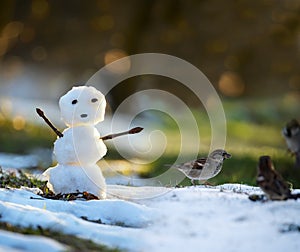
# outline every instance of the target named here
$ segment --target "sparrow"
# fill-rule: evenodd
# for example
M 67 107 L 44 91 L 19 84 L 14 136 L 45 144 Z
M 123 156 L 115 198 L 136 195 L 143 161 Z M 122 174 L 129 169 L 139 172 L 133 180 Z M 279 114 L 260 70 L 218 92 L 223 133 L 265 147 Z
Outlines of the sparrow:
M 285 138 L 288 149 L 296 158 L 295 167 L 300 168 L 300 125 L 297 120 L 293 119 L 291 121 L 286 124 L 286 125 L 282 130 L 282 134 L 284 137 Z
M 183 163 L 182 164 L 172 165 L 171 168 L 174 168 L 180 171 L 185 174 L 185 176 L 191 179 L 191 184 L 195 185 L 194 181 L 196 180 L 201 181 L 205 181 L 216 176 L 221 170 L 222 169 L 223 161 L 226 159 L 231 158 L 231 154 L 227 153 L 226 151 L 221 149 L 217 149 L 210 153 L 207 158 L 199 158 L 195 160 Z
M 273 200 L 286 200 L 290 198 L 294 198 L 291 193 L 290 186 L 275 169 L 271 160 L 270 156 L 261 156 L 259 159 L 258 169 L 256 181 L 258 186 L 259 186 L 266 195 L 268 199 Z

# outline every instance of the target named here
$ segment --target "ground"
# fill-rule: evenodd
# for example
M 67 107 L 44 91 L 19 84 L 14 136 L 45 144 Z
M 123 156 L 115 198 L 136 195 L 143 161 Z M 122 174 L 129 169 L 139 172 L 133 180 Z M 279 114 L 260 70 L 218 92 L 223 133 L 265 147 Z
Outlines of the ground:
M 202 186 L 179 188 L 149 187 L 137 187 L 108 185 L 109 199 L 99 201 L 95 200 L 89 201 L 65 201 L 45 199 L 37 196 L 35 190 L 26 188 L 16 189 L 0 189 L 0 205 L 1 221 L 24 227 L 37 227 L 54 230 L 84 238 L 115 248 L 131 251 L 197 251 L 201 250 L 212 251 L 300 251 L 300 222 L 299 218 L 300 204 L 299 200 L 257 202 L 253 202 L 248 199 L 249 194 L 262 194 L 259 188 L 240 184 L 225 184 L 220 186 L 212 187 Z M 46 251 L 60 251 L 66 248 L 62 245 L 48 238 L 37 240 L 36 236 L 12 235 L 6 231 L 0 231 L 0 250 L 23 251 L 40 251 L 41 245 L 50 249 Z

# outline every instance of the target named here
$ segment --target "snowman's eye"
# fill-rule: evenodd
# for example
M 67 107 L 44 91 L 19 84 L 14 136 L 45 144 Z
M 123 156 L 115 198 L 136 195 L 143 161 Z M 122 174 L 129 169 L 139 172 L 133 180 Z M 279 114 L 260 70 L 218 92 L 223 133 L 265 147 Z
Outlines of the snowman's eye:
M 73 106 L 74 105 L 79 101 L 76 99 L 72 101 Z
M 94 98 L 90 100 L 92 101 L 90 102 L 94 103 L 98 101 L 98 99 L 96 98 Z

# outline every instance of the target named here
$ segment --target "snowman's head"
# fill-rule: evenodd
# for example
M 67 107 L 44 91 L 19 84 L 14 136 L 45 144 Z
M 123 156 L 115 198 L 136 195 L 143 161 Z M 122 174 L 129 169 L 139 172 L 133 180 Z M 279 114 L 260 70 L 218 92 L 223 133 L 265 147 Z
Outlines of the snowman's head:
M 104 120 L 105 109 L 106 105 L 106 101 L 104 95 L 99 91 L 95 88 L 90 86 L 81 86 L 77 87 L 74 87 L 63 96 L 59 99 L 59 105 L 62 119 L 66 124 L 68 126 L 90 125 L 94 125 Z

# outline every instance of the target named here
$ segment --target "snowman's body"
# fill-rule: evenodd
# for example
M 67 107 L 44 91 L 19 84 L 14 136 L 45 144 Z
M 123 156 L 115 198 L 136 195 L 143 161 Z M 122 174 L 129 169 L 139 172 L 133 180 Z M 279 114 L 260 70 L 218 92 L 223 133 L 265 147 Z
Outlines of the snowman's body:
M 107 150 L 105 145 L 101 139 L 98 130 L 92 125 L 85 125 L 83 126 L 77 126 L 69 128 L 63 131 L 63 137 L 56 140 L 54 144 L 54 153 L 59 164 L 65 164 L 69 165 L 76 164 L 74 165 L 85 164 L 94 164 L 106 154 Z
M 106 196 L 106 185 L 105 180 L 99 167 L 97 164 L 85 164 L 84 166 L 80 165 L 61 165 L 59 164 L 54 167 L 47 169 L 45 173 L 49 178 L 47 186 L 50 190 L 56 193 L 62 193 L 64 194 L 77 192 L 88 192 L 93 194 L 97 196 L 103 200 Z
M 43 174 L 48 178 L 48 182 L 47 186 L 55 193 L 71 193 L 79 191 L 82 192 L 86 191 L 98 196 L 100 198 L 105 198 L 106 194 L 106 187 L 105 180 L 100 169 L 96 163 L 100 159 L 106 154 L 107 148 L 101 139 L 98 131 L 95 127 L 96 124 L 104 119 L 105 108 L 106 104 L 105 98 L 101 92 L 92 87 L 83 86 L 81 87 L 75 87 L 62 97 L 59 102 L 62 118 L 68 127 L 63 132 L 63 137 L 57 139 L 54 144 L 54 153 L 58 162 L 57 166 L 47 169 Z

